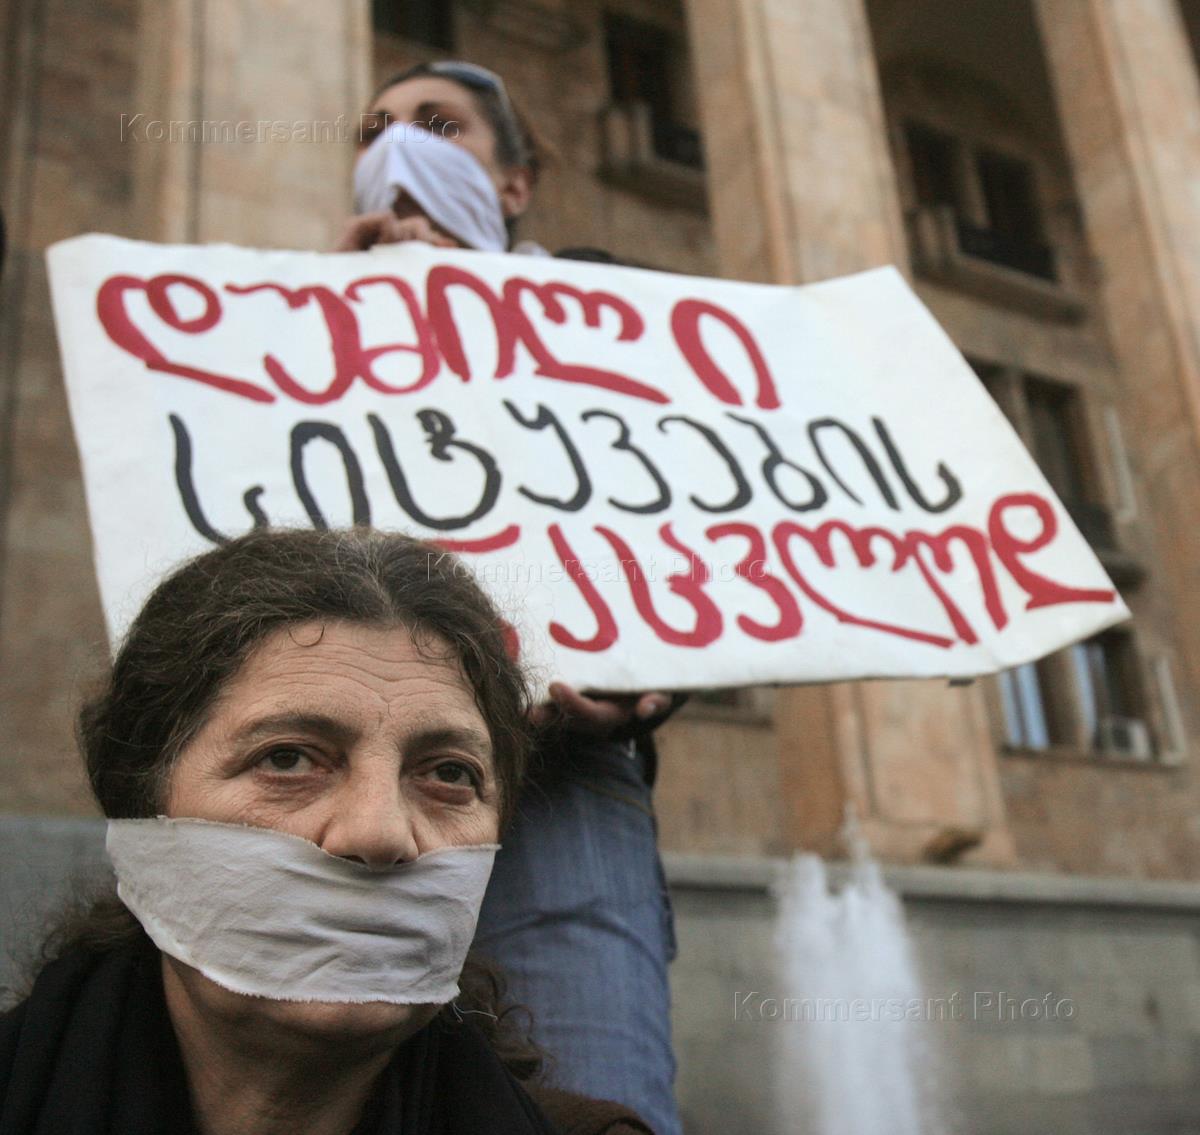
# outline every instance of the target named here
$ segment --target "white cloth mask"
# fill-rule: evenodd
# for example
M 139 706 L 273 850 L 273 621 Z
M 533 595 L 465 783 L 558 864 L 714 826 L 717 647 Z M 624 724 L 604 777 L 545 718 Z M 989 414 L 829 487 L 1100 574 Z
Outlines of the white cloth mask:
M 358 213 L 391 210 L 400 191 L 406 192 L 433 222 L 471 249 L 502 252 L 508 248 L 508 235 L 497 190 L 483 165 L 468 150 L 415 124 L 394 123 L 382 132 L 359 157 L 354 171 L 355 207 Z
M 332 855 L 306 839 L 269 829 L 186 819 L 110 819 L 105 843 L 118 880 L 118 894 L 161 951 L 191 966 L 216 983 L 238 993 L 286 1001 L 357 1002 L 380 1001 L 404 1004 L 442 1004 L 453 1001 L 497 848 L 495 844 L 446 847 L 392 867 L 377 869 Z

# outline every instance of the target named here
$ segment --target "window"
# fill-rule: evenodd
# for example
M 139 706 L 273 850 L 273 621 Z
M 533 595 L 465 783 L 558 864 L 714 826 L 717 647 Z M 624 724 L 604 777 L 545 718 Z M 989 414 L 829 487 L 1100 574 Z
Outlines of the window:
M 998 676 L 1006 744 L 1015 748 L 1039 750 L 1062 748 L 1145 761 L 1154 756 L 1155 746 L 1147 721 L 1147 710 L 1133 637 L 1126 629 L 1109 630 L 1038 662 L 1004 672 Z
M 1035 751 L 1057 748 L 1144 760 L 1153 757 L 1156 748 L 1147 723 L 1147 705 L 1133 636 L 1126 628 L 1107 631 L 1047 658 L 1002 673 L 997 678 L 1007 746 Z M 1099 498 L 1081 395 L 1076 387 L 987 362 L 972 361 L 973 368 L 1021 437 L 1065 508 L 1116 580 L 1134 584 L 1142 578 L 1140 565 L 1120 552 L 1111 513 Z
M 422 43 L 442 51 L 454 51 L 453 4 L 448 0 L 372 0 L 373 26 L 377 32 L 399 36 Z
M 1037 200 L 1033 165 L 1028 161 L 981 146 L 919 122 L 908 122 L 903 129 L 912 184 L 912 198 L 920 209 L 947 207 L 953 211 L 959 244 L 964 254 L 1051 281 L 1057 280 L 1053 251 L 1046 245 Z
M 1076 503 L 1086 501 L 1090 494 L 1085 473 L 1090 462 L 1081 426 L 1082 409 L 1078 392 L 1072 386 L 1026 377 L 1023 384 L 1023 394 L 1028 413 L 1031 450 L 1042 472 L 1064 502 Z
M 1054 696 L 1056 692 L 1049 665 L 1044 661 L 1028 664 L 1003 672 L 998 676 L 1005 724 L 1006 743 L 1012 747 L 1044 750 L 1054 745 L 1067 745 L 1071 742 L 1070 728 L 1059 699 Z
M 1039 244 L 1042 238 L 1041 225 L 1035 199 L 1032 167 L 1030 163 L 987 150 L 981 150 L 976 157 L 978 174 L 983 194 L 991 230 L 996 234 L 1012 240 Z
M 959 239 L 965 253 L 1053 282 L 1057 277 L 1052 250 L 1044 243 L 1039 213 L 1035 201 L 1032 166 L 1028 162 L 982 149 L 976 156 L 975 169 L 986 215 L 986 223 L 982 226 L 969 223 L 965 218 L 959 217 Z
M 958 146 L 953 136 L 917 123 L 909 123 L 906 128 L 906 137 L 912 171 L 914 194 L 918 204 L 927 207 L 942 205 L 957 206 L 961 199 L 958 181 Z
M 682 69 L 685 65 L 685 52 L 677 37 L 665 28 L 619 15 L 610 14 L 605 17 L 605 38 L 611 96 L 614 104 L 627 107 L 644 106 L 649 112 L 653 152 L 659 158 L 690 168 L 702 169 L 703 161 L 699 131 L 683 121 Z
M 1101 555 L 1118 552 L 1119 546 L 1110 510 L 1100 498 L 1092 451 L 1088 436 L 1082 397 L 1075 386 L 986 364 L 973 364 L 991 394 L 1014 426 L 1050 484 L 1090 545 Z

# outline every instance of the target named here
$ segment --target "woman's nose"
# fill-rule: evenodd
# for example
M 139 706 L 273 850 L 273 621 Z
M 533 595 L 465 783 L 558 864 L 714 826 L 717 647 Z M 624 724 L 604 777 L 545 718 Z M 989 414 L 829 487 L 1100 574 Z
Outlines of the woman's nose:
M 320 846 L 330 854 L 363 863 L 372 868 L 383 868 L 414 859 L 419 855 L 412 806 L 404 797 L 394 769 L 388 777 L 353 777 L 334 801 L 334 813 Z

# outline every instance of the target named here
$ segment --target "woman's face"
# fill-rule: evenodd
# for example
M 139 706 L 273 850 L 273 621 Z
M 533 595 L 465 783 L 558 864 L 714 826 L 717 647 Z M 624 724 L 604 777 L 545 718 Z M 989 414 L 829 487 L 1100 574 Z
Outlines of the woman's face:
M 471 92 L 458 82 L 437 76 L 417 76 L 387 88 L 372 101 L 364 118 L 360 139 L 360 149 L 365 149 L 384 127 L 393 123 L 418 124 L 471 152 L 484 167 L 497 189 L 504 218 L 515 218 L 525 211 L 531 201 L 532 185 L 528 170 L 523 167 L 505 167 L 498 162 L 496 133 L 487 118 L 479 109 Z
M 422 654 L 406 628 L 386 629 L 336 621 L 307 623 L 277 630 L 262 642 L 223 689 L 200 730 L 179 756 L 168 783 L 165 814 L 277 829 L 312 841 L 331 854 L 382 868 L 442 847 L 495 842 L 498 835 L 500 793 L 488 730 L 468 684 L 443 643 L 429 643 Z M 168 966 L 194 1003 L 212 1013 L 264 1013 L 280 1024 L 302 1032 L 399 1030 L 403 1036 L 430 1020 L 437 1007 L 372 1003 L 361 1005 L 276 1002 L 230 994 L 181 963 L 168 958 Z

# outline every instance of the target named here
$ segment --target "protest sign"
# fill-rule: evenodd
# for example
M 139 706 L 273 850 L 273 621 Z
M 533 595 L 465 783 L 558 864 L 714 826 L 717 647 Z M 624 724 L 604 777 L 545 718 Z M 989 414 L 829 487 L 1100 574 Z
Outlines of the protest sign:
M 501 603 L 536 674 L 599 689 L 686 688 L 882 677 L 972 676 L 1027 662 L 1128 616 L 1096 558 L 976 376 L 897 272 L 889 268 L 799 288 L 736 283 L 547 258 L 439 250 L 418 244 L 337 255 L 155 245 L 87 235 L 49 251 L 54 308 L 85 479 L 103 604 L 113 636 L 119 635 L 155 581 L 171 564 L 259 525 L 369 525 L 415 533 L 459 554 Z

